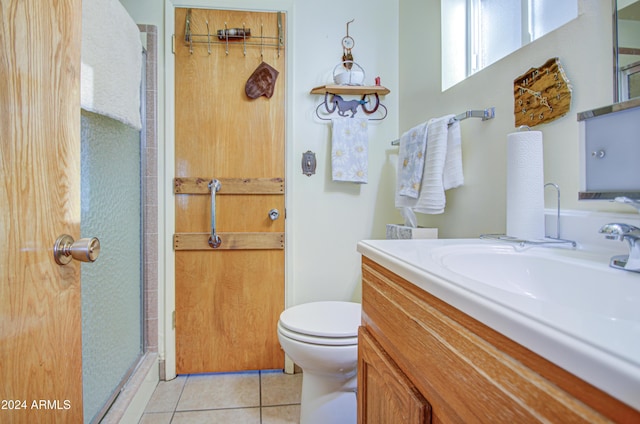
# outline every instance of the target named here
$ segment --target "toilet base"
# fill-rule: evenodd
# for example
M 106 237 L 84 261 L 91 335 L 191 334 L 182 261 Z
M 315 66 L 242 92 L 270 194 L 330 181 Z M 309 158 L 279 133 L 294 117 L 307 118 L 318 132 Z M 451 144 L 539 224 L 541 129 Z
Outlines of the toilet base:
M 355 424 L 357 420 L 357 403 L 356 399 L 357 379 L 355 371 L 350 375 L 329 376 L 325 374 L 318 374 L 303 371 L 303 375 L 301 399 L 301 409 L 300 424 Z

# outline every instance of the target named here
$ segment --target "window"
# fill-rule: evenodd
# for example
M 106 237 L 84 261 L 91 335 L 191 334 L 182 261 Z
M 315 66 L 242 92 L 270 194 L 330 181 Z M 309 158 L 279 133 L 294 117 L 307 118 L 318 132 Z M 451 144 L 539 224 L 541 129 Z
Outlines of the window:
M 441 0 L 442 56 L 442 87 L 443 91 L 463 80 L 470 75 L 486 67 L 532 41 L 541 37 L 577 17 L 577 0 L 566 1 L 548 0 Z

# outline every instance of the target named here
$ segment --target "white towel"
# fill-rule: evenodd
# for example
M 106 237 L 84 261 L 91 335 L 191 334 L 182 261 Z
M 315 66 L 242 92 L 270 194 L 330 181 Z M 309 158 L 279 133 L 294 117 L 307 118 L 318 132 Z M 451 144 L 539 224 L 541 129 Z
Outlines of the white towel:
M 141 95 L 140 90 L 142 66 L 142 46 L 138 27 L 118 0 L 83 0 L 82 6 L 81 93 L 81 108 L 91 112 L 101 114 L 120 121 L 136 129 L 141 129 L 140 99 Z
M 428 125 L 426 160 L 421 192 L 418 200 L 418 204 L 413 209 L 417 212 L 432 214 L 436 214 L 443 213 L 446 201 L 443 183 L 444 166 L 447 152 L 448 124 L 449 118 L 445 117 L 432 120 Z
M 365 118 L 357 118 L 346 117 L 332 119 L 332 177 L 333 181 L 351 182 L 358 183 L 367 183 L 368 173 L 368 120 Z
M 453 123 L 449 125 L 448 129 L 447 150 L 446 158 L 444 167 L 443 184 L 445 190 L 458 187 L 464 184 L 464 178 L 462 164 L 462 154 L 461 139 L 460 122 L 453 119 Z
M 430 120 L 427 126 L 427 139 L 426 156 L 419 196 L 415 199 L 407 196 L 401 195 L 398 181 L 396 189 L 395 204 L 397 208 L 410 208 L 416 212 L 428 214 L 439 214 L 444 212 L 446 203 L 445 190 L 451 188 L 457 187 L 463 184 L 463 179 L 461 157 L 461 140 L 459 132 L 459 123 L 454 122 L 450 132 L 449 123 L 455 115 L 448 115 L 443 117 Z M 402 166 L 400 156 L 398 166 Z
M 398 170 L 398 179 L 399 195 L 406 196 L 412 198 L 418 198 L 421 186 L 425 161 L 426 146 L 427 140 L 427 130 L 428 124 L 425 122 L 411 129 L 403 134 L 400 139 L 399 147 Z

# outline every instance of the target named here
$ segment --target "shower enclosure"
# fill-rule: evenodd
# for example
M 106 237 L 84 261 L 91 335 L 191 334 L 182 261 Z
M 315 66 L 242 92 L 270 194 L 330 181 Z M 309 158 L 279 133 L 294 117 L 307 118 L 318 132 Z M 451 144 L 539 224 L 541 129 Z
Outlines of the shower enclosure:
M 141 132 L 110 118 L 88 112 L 82 111 L 81 122 L 81 235 L 100 234 L 101 251 L 99 260 L 89 265 L 82 265 L 82 334 L 84 421 L 89 422 L 100 419 L 115 397 L 119 389 L 144 353 L 142 269 L 142 231 L 141 174 L 142 170 L 141 149 Z
M 157 213 L 157 140 L 156 136 L 157 88 L 157 27 L 150 25 L 139 25 L 145 48 L 142 61 L 141 102 L 142 130 L 137 130 L 113 119 L 83 110 L 81 116 L 81 235 L 99 234 L 101 246 L 100 258 L 94 263 L 82 265 L 82 310 L 83 406 L 85 423 L 98 422 L 105 416 L 112 422 L 119 421 L 138 388 L 136 380 L 153 366 L 153 358 L 157 353 L 157 276 L 157 223 L 154 218 Z

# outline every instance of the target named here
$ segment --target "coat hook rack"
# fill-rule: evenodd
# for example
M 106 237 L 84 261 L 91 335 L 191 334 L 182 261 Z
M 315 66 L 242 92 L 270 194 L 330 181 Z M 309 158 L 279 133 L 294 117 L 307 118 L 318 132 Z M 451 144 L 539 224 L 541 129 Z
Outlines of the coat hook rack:
M 224 24 L 224 29 L 222 33 L 224 34 L 225 46 L 225 54 L 228 55 L 229 53 L 229 32 L 226 21 Z M 220 40 L 220 30 L 218 33 L 218 37 Z
M 246 43 L 247 31 L 245 27 L 245 23 L 243 23 L 243 27 L 242 31 L 243 37 L 243 55 L 246 56 L 247 52 L 246 47 Z
M 186 14 L 185 23 L 185 35 L 184 39 L 187 43 L 191 41 L 191 30 L 190 26 L 191 16 L 191 9 L 188 9 Z
M 278 59 L 280 56 L 280 46 L 284 47 L 284 43 L 282 25 L 282 13 L 278 11 L 277 17 L 278 35 L 277 49 L 277 53 Z
M 210 37 L 209 24 L 208 20 L 205 20 L 206 25 L 207 29 L 207 36 L 208 52 L 209 56 L 211 53 L 211 44 Z
M 247 55 L 247 48 L 255 46 L 260 48 L 261 57 L 264 57 L 264 47 L 277 48 L 277 56 L 280 57 L 281 49 L 284 49 L 284 37 L 282 23 L 282 12 L 277 12 L 277 34 L 273 36 L 268 36 L 263 34 L 263 25 L 261 22 L 260 36 L 253 36 L 251 32 L 251 28 L 247 28 L 245 23 L 237 27 L 229 27 L 226 21 L 223 28 L 216 31 L 213 38 L 210 30 L 209 21 L 205 19 L 206 30 L 206 34 L 198 34 L 193 32 L 193 28 L 194 18 L 192 14 L 192 9 L 188 9 L 186 15 L 184 41 L 189 47 L 190 54 L 194 53 L 194 45 L 203 44 L 207 45 L 208 53 L 212 54 L 212 45 L 224 45 L 226 55 L 230 54 L 230 46 L 242 44 L 244 57 Z

